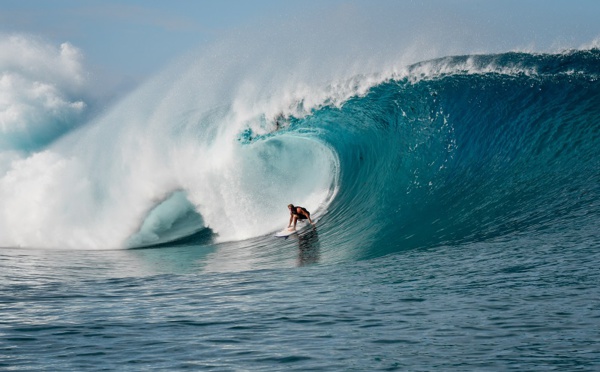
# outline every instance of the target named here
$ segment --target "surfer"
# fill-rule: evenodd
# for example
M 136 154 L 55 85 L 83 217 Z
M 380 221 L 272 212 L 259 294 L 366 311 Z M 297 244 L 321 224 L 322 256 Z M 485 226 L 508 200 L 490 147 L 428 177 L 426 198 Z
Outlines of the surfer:
M 288 229 L 292 227 L 292 222 L 293 224 L 293 228 L 295 231 L 297 221 L 300 220 L 304 220 L 308 219 L 309 222 L 313 225 L 314 225 L 313 221 L 311 220 L 310 213 L 307 209 L 303 207 L 295 206 L 292 204 L 288 204 L 288 208 L 290 211 L 290 218 L 288 226 Z

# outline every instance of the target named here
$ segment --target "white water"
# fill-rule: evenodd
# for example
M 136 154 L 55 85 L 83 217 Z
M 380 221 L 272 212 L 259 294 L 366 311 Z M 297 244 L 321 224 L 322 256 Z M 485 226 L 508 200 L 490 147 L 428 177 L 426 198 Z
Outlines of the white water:
M 183 236 L 195 228 L 188 224 L 182 232 L 168 232 L 174 221 L 189 212 L 190 204 L 200 216 L 203 223 L 217 234 L 219 241 L 244 239 L 265 234 L 278 229 L 286 222 L 288 203 L 301 204 L 314 211 L 325 206 L 333 195 L 338 170 L 336 156 L 324 144 L 305 138 L 282 135 L 255 143 L 243 144 L 238 140 L 242 131 L 251 127 L 259 134 L 274 130 L 273 123 L 266 119 L 266 109 L 253 107 L 240 91 L 248 91 L 248 81 L 237 77 L 239 65 L 219 74 L 209 73 L 210 67 L 201 59 L 184 68 L 179 65 L 160 75 L 122 101 L 105 115 L 44 150 L 23 156 L 13 155 L 0 182 L 0 197 L 5 206 L 0 217 L 0 246 L 93 249 L 123 247 L 129 244 L 152 244 L 162 232 L 170 236 Z M 176 191 L 183 191 L 189 203 L 182 202 L 158 209 L 144 222 L 147 214 Z

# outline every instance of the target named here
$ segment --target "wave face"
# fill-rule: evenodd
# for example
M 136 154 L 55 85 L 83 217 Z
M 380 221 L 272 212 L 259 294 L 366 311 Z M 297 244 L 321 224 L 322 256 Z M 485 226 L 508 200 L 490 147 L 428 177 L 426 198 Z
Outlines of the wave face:
M 356 249 L 359 257 L 378 256 L 406 248 L 460 244 L 522 233 L 541 233 L 550 230 L 562 232 L 598 225 L 600 172 L 600 51 L 595 50 L 553 55 L 536 55 L 517 53 L 446 58 L 412 66 L 405 78 L 389 81 L 373 87 L 366 96 L 351 99 L 339 109 L 325 108 L 296 123 L 298 127 L 316 126 L 327 133 L 323 136 L 339 153 L 341 168 L 339 192 L 328 216 L 335 226 L 343 225 L 348 241 L 359 237 L 362 242 Z
M 379 256 L 409 248 L 458 244 L 526 233 L 567 230 L 598 224 L 600 184 L 600 50 L 594 49 L 556 54 L 514 53 L 452 57 L 423 62 L 386 75 L 356 76 L 342 84 L 287 97 L 287 105 L 277 101 L 262 105 L 223 99 L 219 90 L 212 90 L 212 99 L 182 98 L 181 91 L 201 82 L 185 74 L 177 84 L 163 77 L 123 101 L 106 116 L 67 137 L 46 150 L 13 162 L 0 181 L 2 200 L 11 200 L 12 214 L 0 217 L 2 246 L 93 248 L 140 247 L 191 239 L 199 245 L 230 241 L 248 241 L 272 233 L 287 221 L 287 203 L 301 204 L 317 217 L 321 250 L 344 251 L 336 256 L 357 259 Z M 28 197 L 17 196 L 17 191 L 28 190 Z

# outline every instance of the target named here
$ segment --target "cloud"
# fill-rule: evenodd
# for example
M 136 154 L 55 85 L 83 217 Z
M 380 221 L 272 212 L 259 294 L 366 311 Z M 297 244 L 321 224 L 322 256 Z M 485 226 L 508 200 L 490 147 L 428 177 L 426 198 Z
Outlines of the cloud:
M 83 67 L 83 55 L 77 48 L 67 42 L 57 46 L 32 36 L 17 34 L 6 35 L 0 33 L 0 150 L 33 150 L 44 146 L 78 124 L 87 106 L 82 97 L 87 86 L 86 74 Z

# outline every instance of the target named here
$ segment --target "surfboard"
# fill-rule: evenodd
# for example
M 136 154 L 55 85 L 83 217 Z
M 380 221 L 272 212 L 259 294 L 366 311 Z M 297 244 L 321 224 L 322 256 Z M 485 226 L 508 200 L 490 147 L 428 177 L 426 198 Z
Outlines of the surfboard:
M 307 228 L 312 225 L 307 222 L 309 221 L 305 220 L 300 220 L 294 231 L 294 229 L 290 230 L 291 229 L 286 228 L 274 234 L 275 237 L 286 238 L 296 233 L 300 234 L 302 232 Z M 313 222 L 317 222 L 315 221 L 313 220 Z
M 275 237 L 286 238 L 293 234 L 298 232 L 298 230 L 285 228 L 284 230 L 278 232 L 274 235 Z

